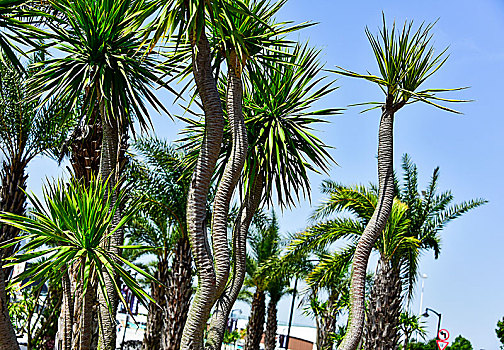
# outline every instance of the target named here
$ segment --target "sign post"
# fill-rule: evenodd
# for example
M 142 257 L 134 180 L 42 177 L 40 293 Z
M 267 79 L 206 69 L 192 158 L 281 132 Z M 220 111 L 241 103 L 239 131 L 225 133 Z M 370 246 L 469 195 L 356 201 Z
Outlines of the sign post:
M 449 343 L 448 341 L 449 337 L 449 332 L 445 329 L 441 329 L 438 333 L 438 337 L 437 342 L 436 340 L 439 350 L 445 350 Z

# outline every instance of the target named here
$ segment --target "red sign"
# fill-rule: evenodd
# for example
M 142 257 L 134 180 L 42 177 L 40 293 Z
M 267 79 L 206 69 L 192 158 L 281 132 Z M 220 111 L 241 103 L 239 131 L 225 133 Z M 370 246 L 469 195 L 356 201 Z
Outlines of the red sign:
M 449 332 L 445 329 L 441 329 L 438 333 L 438 339 L 441 341 L 447 341 L 449 338 Z
M 449 343 L 449 342 L 441 340 L 438 340 L 436 341 L 438 346 L 439 350 L 445 350 Z

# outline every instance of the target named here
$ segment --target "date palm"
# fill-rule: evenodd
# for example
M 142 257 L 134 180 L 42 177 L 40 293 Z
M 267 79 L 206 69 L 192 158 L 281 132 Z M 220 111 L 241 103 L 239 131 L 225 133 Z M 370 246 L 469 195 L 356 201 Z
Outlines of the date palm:
M 445 55 L 446 49 L 437 54 L 431 44 L 431 31 L 434 24 L 422 25 L 414 32 L 412 22 L 406 22 L 401 30 L 396 30 L 395 22 L 391 29 L 387 27 L 383 14 L 383 26 L 376 38 L 366 27 L 366 34 L 373 50 L 379 67 L 379 76 L 370 74 L 364 75 L 340 68 L 333 72 L 339 74 L 364 79 L 377 84 L 385 95 L 385 102 L 369 102 L 372 106 L 368 110 L 380 108 L 382 112 L 380 122 L 378 140 L 378 173 L 379 193 L 378 204 L 360 240 L 353 260 L 351 284 L 351 304 L 347 334 L 339 349 L 344 350 L 356 350 L 360 342 L 365 316 L 364 298 L 365 276 L 370 253 L 386 224 L 392 208 L 394 197 L 393 155 L 393 124 L 396 113 L 407 104 L 418 102 L 423 102 L 450 112 L 459 113 L 454 110 L 438 104 L 437 101 L 450 102 L 463 102 L 459 100 L 447 99 L 436 96 L 439 92 L 451 91 L 460 89 L 421 89 L 422 84 L 441 67 L 448 60 Z
M 158 110 L 164 110 L 163 106 L 152 91 L 152 87 L 161 83 L 156 73 L 158 61 L 154 55 L 144 55 L 143 50 L 145 33 L 141 27 L 153 11 L 151 4 L 141 0 L 102 1 L 92 0 L 52 0 L 48 2 L 59 15 L 47 22 L 50 39 L 57 43 L 54 47 L 61 55 L 47 59 L 44 63 L 44 68 L 30 80 L 34 96 L 54 96 L 68 100 L 75 105 L 83 93 L 84 97 L 81 115 L 83 119 L 94 115 L 99 118 L 103 133 L 100 154 L 100 175 L 104 180 L 110 177 L 109 185 L 114 187 L 118 174 L 118 161 L 122 136 L 132 122 L 132 116 L 136 117 L 141 128 L 145 129 L 150 125 L 146 102 Z M 104 349 L 115 349 L 116 337 L 115 314 L 115 306 L 110 314 L 101 295 L 100 318 L 103 324 L 100 345 Z M 118 229 L 110 239 L 110 249 L 121 245 L 123 240 L 122 231 Z M 112 283 L 106 274 L 108 292 L 113 305 L 117 304 L 117 296 Z M 118 210 L 116 220 L 120 221 L 120 214 Z
M 436 259 L 439 253 L 440 232 L 446 224 L 468 211 L 487 202 L 479 199 L 452 205 L 453 195 L 448 191 L 440 194 L 436 193 L 439 169 L 435 169 L 427 189 L 420 194 L 418 190 L 416 167 L 407 156 L 403 156 L 404 184 L 395 188 L 396 197 L 386 225 L 374 247 L 380 254 L 377 273 L 375 277 L 368 306 L 368 320 L 366 327 L 365 349 L 394 349 L 398 347 L 399 341 L 398 327 L 403 295 L 410 299 L 417 276 L 420 252 L 433 249 Z M 378 190 L 374 185 L 369 188 L 362 186 L 347 187 L 327 180 L 323 185 L 323 192 L 328 195 L 328 199 L 316 209 L 315 218 L 326 218 L 335 213 L 343 211 L 350 212 L 354 217 L 339 217 L 327 220 L 315 225 L 302 234 L 293 243 L 293 250 L 322 249 L 342 238 L 350 239 L 351 243 L 348 249 L 355 256 L 359 242 L 378 204 Z
M 112 192 L 118 189 L 117 185 L 112 188 L 105 182 L 96 180 L 87 185 L 80 181 L 72 180 L 68 185 L 61 181 L 46 185 L 44 192 L 44 205 L 35 195 L 28 195 L 34 209 L 29 217 L 5 212 L 0 213 L 0 222 L 5 225 L 10 225 L 26 233 L 24 236 L 17 238 L 15 243 L 21 240 L 28 241 L 11 259 L 13 265 L 45 258 L 41 263 L 32 265 L 12 282 L 17 283 L 28 279 L 27 286 L 36 281 L 43 283 L 49 278 L 50 272 L 54 272 L 61 278 L 69 267 L 77 269 L 77 282 L 81 298 L 76 301 L 77 308 L 90 309 L 94 302 L 95 294 L 92 285 L 96 283 L 104 295 L 109 309 L 114 308 L 106 287 L 104 275 L 116 275 L 144 302 L 151 299 L 142 289 L 126 268 L 134 270 L 150 280 L 154 278 L 113 251 L 104 248 L 103 242 L 115 232 L 128 223 L 139 209 L 139 201 L 132 202 L 126 209 L 120 223 L 114 223 L 115 211 L 125 204 L 125 191 L 116 192 L 115 200 Z M 90 349 L 92 320 L 89 313 L 83 312 L 86 317 L 82 317 L 79 324 L 74 328 L 75 333 L 67 336 L 72 349 L 85 350 Z M 72 314 L 69 313 L 66 322 L 73 323 Z M 64 289 L 69 288 L 65 279 L 61 279 Z M 119 284 L 114 283 L 114 288 L 119 292 Z M 126 305 L 126 302 L 119 293 L 121 301 Z M 131 248 L 125 245 L 120 248 Z
M 138 195 L 143 196 L 144 206 L 127 228 L 130 245 L 141 244 L 152 247 L 138 252 L 132 257 L 137 258 L 145 254 L 155 254 L 156 260 L 154 277 L 163 284 L 151 283 L 151 294 L 155 302 L 150 303 L 143 343 L 143 349 L 180 349 L 181 338 L 186 319 L 192 293 L 192 259 L 186 227 L 185 214 L 189 179 L 185 174 L 183 163 L 184 154 L 162 140 L 156 139 L 139 139 L 134 145 L 135 157 L 130 162 L 127 180 L 133 190 L 133 198 Z
M 64 140 L 65 134 L 73 124 L 72 113 L 59 105 L 52 108 L 46 108 L 38 109 L 38 101 L 28 101 L 29 90 L 26 84 L 26 75 L 19 72 L 10 62 L 0 65 L 0 150 L 3 156 L 2 167 L 0 171 L 1 186 L 0 199 L 0 211 L 10 212 L 19 215 L 24 215 L 26 206 L 26 182 L 28 178 L 26 170 L 30 162 L 37 156 L 44 153 L 51 155 L 61 144 Z M 7 335 L 0 339 L 0 349 L 7 348 L 16 348 L 15 338 L 11 329 L 6 307 L 2 307 L 7 301 L 3 281 L 0 287 L 0 308 L 4 311 L 0 315 L 0 333 Z M 0 229 L 0 247 L 17 236 L 19 229 L 4 224 Z M 10 273 L 10 269 L 2 267 L 2 263 L 6 257 L 11 256 L 13 247 L 0 249 L 0 279 L 6 282 Z M 34 59 L 40 61 L 42 55 L 36 55 Z M 28 76 L 33 74 L 34 70 L 27 70 Z

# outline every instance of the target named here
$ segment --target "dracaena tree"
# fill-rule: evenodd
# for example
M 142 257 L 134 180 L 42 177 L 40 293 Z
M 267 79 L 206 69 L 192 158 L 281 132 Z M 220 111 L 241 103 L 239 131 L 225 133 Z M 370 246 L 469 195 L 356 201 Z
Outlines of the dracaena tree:
M 100 153 L 99 176 L 103 179 L 109 179 L 108 185 L 114 187 L 118 174 L 118 161 L 121 138 L 132 122 L 134 116 L 143 130 L 150 125 L 147 103 L 159 111 L 165 109 L 154 93 L 152 88 L 161 83 L 157 74 L 157 55 L 145 55 L 144 43 L 147 32 L 141 28 L 154 10 L 153 3 L 142 0 L 101 1 L 93 0 L 50 0 L 51 8 L 59 14 L 47 22 L 48 37 L 56 43 L 53 47 L 59 54 L 46 60 L 42 69 L 29 82 L 35 97 L 43 96 L 46 103 L 49 97 L 64 98 L 71 104 L 77 104 L 84 93 L 81 114 L 82 118 L 99 117 L 103 132 Z M 111 314 L 102 294 L 100 298 L 100 321 L 103 325 L 100 337 L 100 348 L 105 349 L 115 349 L 116 337 L 115 312 L 118 298 L 112 281 L 105 275 L 108 293 L 114 306 Z M 123 240 L 122 230 L 117 230 L 104 244 L 117 253 L 116 247 L 121 245 Z M 120 214 L 117 210 L 117 222 L 120 218 Z
M 106 274 L 114 283 L 113 288 L 119 292 L 119 285 L 113 276 L 117 276 L 143 301 L 150 299 L 147 293 L 142 290 L 136 280 L 127 270 L 132 269 L 149 279 L 154 278 L 128 261 L 112 250 L 106 248 L 103 243 L 116 231 L 128 223 L 139 209 L 139 201 L 132 202 L 126 209 L 120 222 L 114 222 L 115 212 L 125 205 L 126 191 L 118 191 L 118 186 L 110 187 L 107 182 L 97 179 L 88 184 L 72 179 L 68 185 L 62 181 L 50 183 L 45 187 L 43 202 L 33 195 L 28 196 L 34 208 L 29 217 L 5 212 L 0 213 L 0 222 L 4 225 L 10 225 L 26 233 L 15 241 L 23 240 L 27 242 L 11 259 L 12 265 L 44 258 L 41 263 L 33 265 L 17 277 L 13 282 L 18 283 L 28 279 L 27 286 L 36 281 L 43 283 L 49 278 L 50 272 L 55 273 L 62 284 L 63 290 L 70 288 L 68 279 L 64 277 L 68 268 L 76 269 L 77 283 L 81 298 L 76 298 L 75 305 L 83 315 L 71 334 L 66 334 L 66 345 L 59 344 L 59 348 L 84 350 L 91 349 L 92 319 L 91 309 L 95 299 L 95 291 L 93 287 L 98 287 L 102 292 L 106 301 L 106 306 L 111 312 L 113 307 L 111 297 L 108 292 L 105 279 Z M 75 323 L 70 307 L 66 316 L 66 323 Z M 126 303 L 120 293 L 121 302 Z M 126 245 L 120 248 L 131 248 Z M 115 190 L 116 196 L 111 195 Z
M 392 208 L 394 197 L 393 152 L 393 126 L 396 113 L 406 105 L 417 102 L 423 102 L 450 112 L 459 113 L 454 110 L 438 104 L 439 101 L 446 102 L 462 102 L 461 100 L 447 99 L 439 97 L 438 93 L 460 89 L 424 89 L 423 85 L 428 78 L 437 72 L 447 60 L 446 49 L 437 54 L 431 44 L 433 24 L 423 24 L 414 31 L 412 22 L 406 22 L 401 30 L 397 30 L 394 23 L 392 28 L 388 28 L 383 14 L 383 26 L 376 37 L 366 27 L 366 34 L 370 43 L 378 65 L 379 75 L 365 74 L 360 74 L 340 68 L 334 71 L 338 74 L 367 80 L 378 85 L 386 97 L 384 102 L 367 102 L 373 106 L 368 109 L 381 108 L 381 114 L 378 139 L 378 173 L 379 193 L 378 204 L 357 247 L 352 266 L 351 291 L 351 306 L 347 333 L 344 340 L 340 346 L 339 350 L 355 350 L 360 343 L 365 316 L 364 294 L 366 270 L 370 253 L 375 242 L 384 228 Z

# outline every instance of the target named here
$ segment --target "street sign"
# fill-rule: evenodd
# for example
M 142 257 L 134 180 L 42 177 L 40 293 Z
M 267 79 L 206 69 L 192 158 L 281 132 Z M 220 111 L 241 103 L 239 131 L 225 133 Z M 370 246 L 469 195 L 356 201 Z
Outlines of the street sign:
M 445 350 L 449 343 L 450 342 L 439 340 L 436 341 L 438 346 L 439 350 Z
M 441 329 L 438 333 L 438 339 L 442 341 L 447 341 L 449 338 L 449 332 L 445 329 Z

